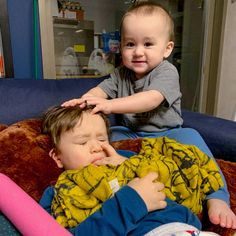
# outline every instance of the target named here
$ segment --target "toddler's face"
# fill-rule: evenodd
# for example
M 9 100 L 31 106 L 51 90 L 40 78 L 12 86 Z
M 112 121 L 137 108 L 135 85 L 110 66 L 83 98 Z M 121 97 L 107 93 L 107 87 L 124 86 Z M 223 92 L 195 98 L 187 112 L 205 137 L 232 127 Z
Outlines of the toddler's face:
M 122 30 L 122 35 L 121 48 L 123 63 L 124 65 L 135 72 L 137 79 L 141 78 L 162 62 L 164 58 L 168 57 L 173 49 L 174 43 L 169 41 L 168 24 L 165 16 L 152 14 L 152 15 L 129 14 L 124 18 Z
M 59 153 L 52 155 L 53 158 L 59 167 L 67 170 L 70 169 L 77 169 L 88 165 L 94 162 L 107 156 L 102 147 L 102 143 L 108 143 L 108 137 L 107 132 L 106 125 L 102 117 L 96 114 L 92 116 L 89 112 L 84 112 L 81 119 L 76 125 L 73 130 L 67 131 L 62 133 L 59 145 L 58 146 Z

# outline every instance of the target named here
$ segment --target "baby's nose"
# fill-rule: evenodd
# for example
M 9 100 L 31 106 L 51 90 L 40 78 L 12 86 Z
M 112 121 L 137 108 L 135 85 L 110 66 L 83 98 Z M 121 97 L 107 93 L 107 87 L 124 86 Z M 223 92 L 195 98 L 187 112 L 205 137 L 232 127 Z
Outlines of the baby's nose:
M 102 147 L 99 141 L 94 140 L 93 142 L 92 140 L 91 147 L 91 152 L 99 152 L 103 151 Z
M 136 47 L 134 53 L 135 51 L 135 55 L 142 55 L 143 53 L 143 48 L 140 46 L 138 46 Z

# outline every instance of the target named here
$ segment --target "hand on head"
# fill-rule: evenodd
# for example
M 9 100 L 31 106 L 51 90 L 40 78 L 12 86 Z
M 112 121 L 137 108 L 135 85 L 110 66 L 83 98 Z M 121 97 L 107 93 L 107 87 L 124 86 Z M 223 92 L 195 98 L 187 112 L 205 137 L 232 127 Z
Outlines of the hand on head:
M 80 98 L 74 99 L 69 100 L 61 104 L 63 105 L 60 106 L 67 107 L 79 105 L 81 109 L 85 108 L 87 106 L 94 106 L 93 110 L 92 110 L 91 114 L 95 114 L 100 111 L 101 112 L 102 112 L 105 114 L 109 114 L 112 112 L 111 101 L 107 99 L 98 97 L 96 96 L 89 95 L 85 95 Z
M 112 112 L 112 100 L 108 100 L 108 99 L 95 96 L 90 96 L 85 98 L 86 100 L 86 105 L 89 106 L 94 106 L 93 110 L 92 110 L 91 114 L 94 114 L 98 112 L 103 112 L 105 114 L 111 114 Z
M 86 99 L 82 97 L 81 98 L 73 99 L 67 101 L 61 104 L 62 107 L 69 107 L 73 106 L 80 105 L 80 108 L 82 108 L 86 107 L 87 103 L 86 105 Z

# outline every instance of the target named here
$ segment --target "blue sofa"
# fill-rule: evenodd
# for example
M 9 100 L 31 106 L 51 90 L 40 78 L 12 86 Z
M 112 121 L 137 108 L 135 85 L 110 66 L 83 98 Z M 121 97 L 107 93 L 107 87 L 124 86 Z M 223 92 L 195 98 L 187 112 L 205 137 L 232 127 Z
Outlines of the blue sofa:
M 80 96 L 89 89 L 93 87 L 105 78 L 84 78 L 82 79 L 45 80 L 21 79 L 0 79 L 0 123 L 8 125 L 21 120 L 40 116 L 49 106 L 59 104 L 63 101 Z M 191 127 L 199 131 L 212 151 L 215 157 L 230 161 L 236 162 L 236 122 L 185 110 L 183 110 L 184 126 L 187 127 Z M 111 124 L 117 124 L 116 116 L 111 116 Z

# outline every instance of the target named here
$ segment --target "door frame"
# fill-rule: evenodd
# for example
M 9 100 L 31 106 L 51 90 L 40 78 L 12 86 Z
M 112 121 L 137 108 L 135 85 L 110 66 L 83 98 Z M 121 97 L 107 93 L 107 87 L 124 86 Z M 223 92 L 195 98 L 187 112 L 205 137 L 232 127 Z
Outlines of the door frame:
M 41 41 L 42 54 L 43 74 L 43 78 L 46 79 L 56 79 L 55 55 L 53 33 L 53 27 L 52 8 L 53 1 L 51 0 L 50 1 L 46 0 L 40 0 L 39 2 L 38 0 L 39 14 L 40 27 Z
M 205 14 L 205 26 L 204 41 L 201 76 L 200 96 L 199 107 L 199 111 L 211 115 L 216 115 L 217 101 L 219 86 L 220 69 L 222 51 L 223 37 L 222 33 L 223 33 L 225 22 L 227 5 L 227 1 L 209 0 L 204 0 Z

